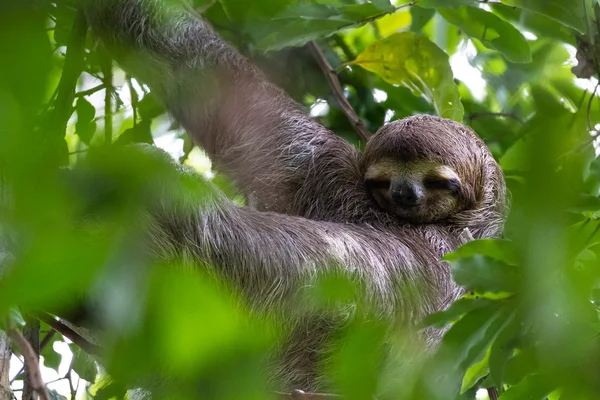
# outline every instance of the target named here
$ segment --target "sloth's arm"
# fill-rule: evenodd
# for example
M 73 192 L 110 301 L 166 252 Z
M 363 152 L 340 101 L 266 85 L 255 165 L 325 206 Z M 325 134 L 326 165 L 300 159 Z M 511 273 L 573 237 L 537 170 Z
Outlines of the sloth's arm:
M 449 267 L 437 261 L 437 256 L 430 252 L 426 243 L 416 235 L 408 236 L 405 241 L 364 226 L 316 221 L 298 217 L 237 207 L 225 200 L 207 207 L 173 207 L 169 204 L 154 214 L 155 220 L 152 231 L 152 248 L 159 258 L 188 260 L 192 263 L 205 262 L 241 290 L 255 306 L 280 306 L 290 301 L 297 308 L 306 302 L 298 301 L 299 288 L 311 287 L 319 273 L 331 273 L 340 274 L 360 283 L 368 295 L 368 302 L 386 315 L 409 319 L 412 324 L 431 312 L 442 309 L 445 299 L 454 299 L 458 293 L 458 287 L 452 283 Z
M 92 31 L 107 45 L 123 68 L 149 85 L 162 100 L 176 119 L 192 134 L 193 139 L 207 151 L 219 169 L 233 177 L 246 195 L 250 195 L 259 209 L 286 212 L 277 205 L 294 203 L 294 195 L 306 177 L 309 169 L 315 167 L 323 153 L 332 152 L 332 146 L 340 159 L 354 154 L 353 149 L 312 119 L 304 110 L 281 90 L 267 81 L 261 72 L 236 50 L 214 33 L 207 24 L 173 1 L 147 0 L 86 0 L 83 4 Z

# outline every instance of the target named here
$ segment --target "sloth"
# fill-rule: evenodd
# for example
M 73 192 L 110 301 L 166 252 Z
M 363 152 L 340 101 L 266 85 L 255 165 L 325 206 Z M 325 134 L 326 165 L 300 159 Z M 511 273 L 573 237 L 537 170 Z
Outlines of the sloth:
M 215 206 L 185 205 L 175 210 L 166 203 L 153 210 L 149 249 L 159 259 L 179 258 L 205 269 L 207 260 L 227 280 L 238 287 L 252 307 L 265 308 L 291 303 L 292 311 L 284 315 L 292 333 L 278 355 L 272 375 L 279 389 L 323 390 L 325 383 L 318 371 L 335 324 L 320 314 L 312 318 L 292 309 L 297 286 L 312 282 L 320 272 L 333 272 L 351 276 L 363 285 L 368 300 L 383 318 L 389 318 L 394 329 L 414 327 L 428 314 L 445 309 L 464 292 L 452 279 L 451 269 L 440 257 L 462 245 L 465 228 L 474 239 L 500 236 L 507 207 L 505 182 L 501 170 L 482 140 L 469 128 L 457 122 L 429 115 L 414 116 L 387 124 L 368 140 L 363 153 L 312 119 L 303 108 L 272 83 L 240 53 L 219 37 L 206 23 L 180 5 L 156 0 L 90 0 L 82 3 L 90 27 L 124 69 L 151 87 L 173 115 L 207 153 L 218 170 L 230 176 L 247 199 L 247 206 L 241 208 L 219 195 Z M 438 344 L 443 330 L 430 329 L 419 332 L 426 349 Z

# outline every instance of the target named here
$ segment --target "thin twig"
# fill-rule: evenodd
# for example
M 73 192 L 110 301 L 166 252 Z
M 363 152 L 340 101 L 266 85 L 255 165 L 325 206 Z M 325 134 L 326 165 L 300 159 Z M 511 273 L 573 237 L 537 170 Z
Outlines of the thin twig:
M 49 330 L 51 331 L 48 331 L 40 343 L 40 352 L 44 349 L 51 340 L 55 334 L 57 332 L 53 330 Z
M 75 96 L 76 97 L 82 97 L 90 95 L 102 90 L 106 87 L 104 83 L 103 83 L 87 90 L 81 91 L 76 93 Z
M 41 376 L 38 357 L 26 338 L 16 328 L 12 328 L 8 330 L 9 337 L 10 336 L 19 348 L 24 358 L 24 362 L 27 366 L 30 376 L 30 381 L 33 388 L 38 394 L 41 400 L 49 400 L 49 396 Z
M 131 76 L 127 76 L 127 82 L 130 93 L 131 103 L 132 108 L 133 112 L 133 124 L 134 128 L 137 124 L 138 120 L 137 110 L 138 104 L 138 96 L 133 84 Z
M 324 54 L 318 45 L 312 40 L 308 45 L 315 58 L 326 78 L 336 98 L 344 113 L 352 124 L 355 130 L 364 141 L 367 141 L 371 134 L 354 110 L 344 95 L 342 87 L 336 72 L 332 68 L 326 59 Z
M 101 63 L 101 67 L 103 75 L 103 80 L 105 87 L 104 114 L 104 121 L 105 139 L 104 143 L 107 147 L 112 144 L 113 130 L 112 94 L 113 90 L 112 83 L 113 79 L 112 60 L 106 51 L 104 53 L 104 58 Z
M 100 355 L 102 348 L 88 341 L 76 332 L 61 322 L 47 314 L 39 313 L 31 313 L 34 317 L 44 322 L 52 328 L 70 340 L 84 351 L 89 354 L 94 355 Z

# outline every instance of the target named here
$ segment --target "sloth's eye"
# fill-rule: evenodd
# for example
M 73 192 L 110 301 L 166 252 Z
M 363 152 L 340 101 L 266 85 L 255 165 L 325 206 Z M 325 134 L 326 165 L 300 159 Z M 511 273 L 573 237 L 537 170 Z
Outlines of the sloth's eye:
M 426 178 L 424 181 L 424 186 L 428 189 L 432 189 L 452 191 L 456 191 L 460 188 L 460 184 L 458 180 L 453 178 L 449 179 L 443 178 L 439 178 Z
M 390 185 L 390 180 L 386 179 L 366 179 L 365 181 L 365 185 L 368 189 L 372 190 L 379 189 L 389 189 Z

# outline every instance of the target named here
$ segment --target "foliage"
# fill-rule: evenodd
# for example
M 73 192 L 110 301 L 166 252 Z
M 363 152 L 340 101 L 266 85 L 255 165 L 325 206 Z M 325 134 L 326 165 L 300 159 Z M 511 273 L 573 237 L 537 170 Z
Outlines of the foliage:
M 478 389 L 495 387 L 502 399 L 593 399 L 598 397 L 600 258 L 600 161 L 593 148 L 600 116 L 594 78 L 577 80 L 571 69 L 577 45 L 580 77 L 598 74 L 597 0 L 421 0 L 391 4 L 388 0 L 256 0 L 195 0 L 195 5 L 222 35 L 263 68 L 272 80 L 309 108 L 324 103 L 328 106 L 318 117 L 322 123 L 359 147 L 363 145 L 338 105 L 321 70 L 302 45 L 316 39 L 338 73 L 348 100 L 373 132 L 387 121 L 418 113 L 436 113 L 465 122 L 479 133 L 503 166 L 512 195 L 512 207 L 503 240 L 472 241 L 445 258 L 453 267 L 456 280 L 469 291 L 446 311 L 430 316 L 425 323 L 435 326 L 451 324 L 437 353 L 401 376 L 379 366 L 391 339 L 381 322 L 360 318 L 340 334 L 344 344 L 332 367 L 335 382 L 346 397 L 426 399 L 473 399 Z M 150 268 L 135 245 L 144 230 L 136 216 L 148 193 L 148 183 L 162 174 L 173 182 L 172 192 L 193 191 L 200 204 L 209 204 L 217 186 L 195 186 L 174 174 L 168 162 L 124 157 L 118 150 L 130 143 L 184 142 L 178 159 L 207 172 L 193 146 L 146 86 L 123 74 L 89 35 L 75 0 L 25 0 L 0 3 L 0 171 L 0 261 L 4 273 L 0 282 L 0 314 L 15 324 L 14 308 L 25 314 L 39 309 L 65 311 L 84 295 L 95 298 L 108 329 L 106 354 L 99 360 L 112 377 L 97 379 L 96 363 L 73 344 L 72 370 L 92 384 L 88 392 L 97 398 L 118 398 L 129 386 L 152 381 L 165 366 L 178 380 L 165 390 L 172 398 L 267 398 L 262 371 L 265 350 L 280 338 L 280 332 L 270 319 L 250 313 L 237 303 L 230 289 L 208 276 L 194 277 L 184 268 Z M 87 162 L 96 153 L 98 179 L 64 178 L 64 167 Z M 330 281 L 319 288 L 329 297 L 347 299 L 348 282 Z M 56 335 L 42 352 L 46 367 L 57 369 L 61 359 L 51 344 L 65 339 Z M 218 174 L 212 181 L 233 197 L 232 183 Z M 116 193 L 105 179 L 122 186 Z M 89 215 L 102 215 L 102 223 L 90 220 Z

